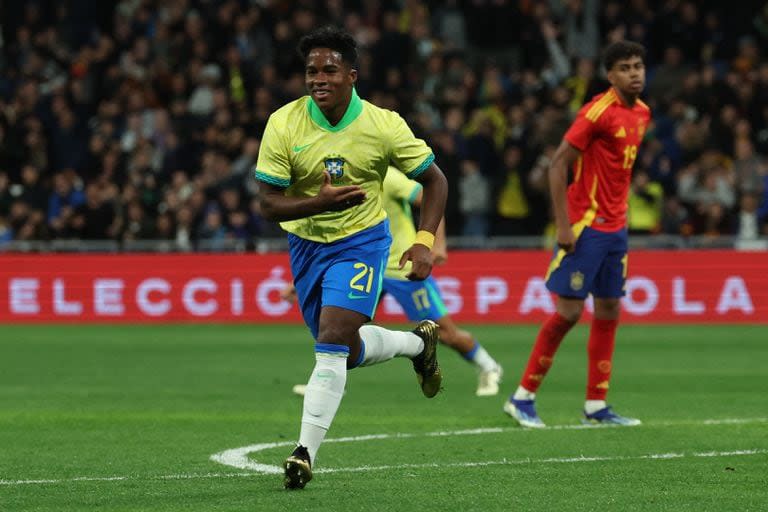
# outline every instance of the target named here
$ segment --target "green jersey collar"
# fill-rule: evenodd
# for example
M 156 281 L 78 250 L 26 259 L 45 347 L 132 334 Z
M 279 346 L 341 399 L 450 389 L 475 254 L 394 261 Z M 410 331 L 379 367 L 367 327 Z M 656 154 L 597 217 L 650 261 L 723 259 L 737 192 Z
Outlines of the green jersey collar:
M 307 102 L 308 112 L 312 120 L 321 128 L 328 131 L 335 132 L 342 130 L 348 126 L 361 114 L 363 107 L 362 101 L 353 87 L 350 102 L 346 111 L 339 123 L 335 125 L 331 125 L 319 107 L 310 96 Z

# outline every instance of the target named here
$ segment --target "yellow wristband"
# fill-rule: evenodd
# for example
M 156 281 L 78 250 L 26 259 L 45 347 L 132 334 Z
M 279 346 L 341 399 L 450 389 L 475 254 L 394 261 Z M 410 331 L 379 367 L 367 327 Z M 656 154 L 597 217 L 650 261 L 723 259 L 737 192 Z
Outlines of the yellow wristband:
M 424 230 L 419 230 L 416 235 L 414 243 L 425 245 L 429 249 L 431 250 L 434 244 L 435 238 L 434 234 Z

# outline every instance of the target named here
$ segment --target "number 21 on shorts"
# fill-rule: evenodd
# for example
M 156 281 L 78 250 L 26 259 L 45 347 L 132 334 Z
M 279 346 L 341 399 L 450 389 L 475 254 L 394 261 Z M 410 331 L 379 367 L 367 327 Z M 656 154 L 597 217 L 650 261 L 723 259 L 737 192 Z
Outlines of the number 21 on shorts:
M 353 264 L 353 268 L 359 271 L 352 277 L 349 283 L 349 287 L 360 292 L 370 293 L 372 287 L 374 271 L 375 271 L 374 266 L 369 266 L 361 262 Z

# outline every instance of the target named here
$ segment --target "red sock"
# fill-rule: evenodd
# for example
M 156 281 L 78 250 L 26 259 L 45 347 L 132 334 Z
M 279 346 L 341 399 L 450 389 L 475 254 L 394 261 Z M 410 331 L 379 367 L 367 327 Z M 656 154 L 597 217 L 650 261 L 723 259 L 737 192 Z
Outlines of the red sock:
M 574 325 L 556 312 L 543 324 L 538 334 L 526 368 L 520 383 L 520 385 L 529 391 L 534 392 L 537 390 L 550 367 L 551 367 L 554 356 L 560 344 L 564 337 L 571 328 Z
M 608 391 L 612 365 L 612 359 L 615 342 L 615 334 L 619 320 L 608 320 L 593 318 L 587 349 L 588 355 L 588 379 L 586 400 L 605 400 Z

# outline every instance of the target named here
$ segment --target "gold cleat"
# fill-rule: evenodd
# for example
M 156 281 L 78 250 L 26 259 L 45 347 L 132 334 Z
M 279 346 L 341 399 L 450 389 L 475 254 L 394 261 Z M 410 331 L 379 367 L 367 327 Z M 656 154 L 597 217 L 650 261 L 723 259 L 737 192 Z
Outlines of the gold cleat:
M 313 478 L 310 459 L 307 449 L 303 446 L 299 445 L 289 457 L 283 462 L 284 474 L 284 487 L 287 489 L 303 489 L 308 482 Z
M 424 349 L 420 354 L 412 358 L 413 366 L 415 372 L 423 393 L 428 398 L 432 398 L 440 391 L 442 379 L 441 371 L 437 360 L 438 330 L 438 325 L 434 322 L 430 320 L 422 320 L 412 332 L 424 340 Z

